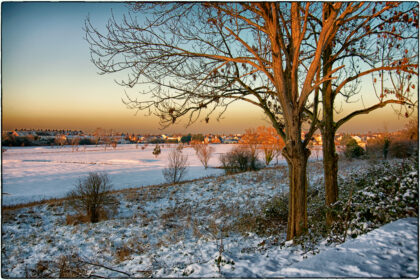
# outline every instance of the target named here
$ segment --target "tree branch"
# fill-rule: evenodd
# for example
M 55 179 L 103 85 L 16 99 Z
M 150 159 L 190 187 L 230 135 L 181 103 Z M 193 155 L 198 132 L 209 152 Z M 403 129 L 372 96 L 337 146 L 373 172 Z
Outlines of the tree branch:
M 342 125 L 348 121 L 356 116 L 363 114 L 367 114 L 377 109 L 385 107 L 388 104 L 401 104 L 399 105 L 410 104 L 405 101 L 397 100 L 386 100 L 388 101 L 384 101 L 372 106 L 364 109 L 355 111 L 344 117 L 337 122 L 336 123 L 336 129 L 337 129 Z

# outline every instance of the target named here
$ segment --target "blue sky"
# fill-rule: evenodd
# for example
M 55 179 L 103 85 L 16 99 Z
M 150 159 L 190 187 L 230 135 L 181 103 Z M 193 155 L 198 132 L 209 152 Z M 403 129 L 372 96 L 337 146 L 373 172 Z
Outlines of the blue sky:
M 128 11 L 126 3 L 60 2 L 3 2 L 2 7 L 2 69 L 3 129 L 26 128 L 65 128 L 89 130 L 98 127 L 117 130 L 151 133 L 160 133 L 157 120 L 141 112 L 136 115 L 134 111 L 127 109 L 121 100 L 125 91 L 134 95 L 139 89 L 127 90 L 115 84 L 114 79 L 118 79 L 118 75 L 110 76 L 99 76 L 97 70 L 90 61 L 89 47 L 84 38 L 84 22 L 88 15 L 94 25 L 103 31 L 107 21 L 112 14 L 117 17 Z M 256 116 L 242 117 L 238 116 L 238 111 L 254 109 L 249 105 L 243 103 L 240 108 L 233 108 L 226 115 L 226 120 L 219 123 L 215 121 L 204 127 L 202 122 L 187 129 L 192 132 L 241 132 L 252 124 L 259 125 L 264 124 L 262 114 L 256 111 Z M 164 130 L 166 132 L 185 132 L 185 126 L 181 124 Z M 236 124 L 233 128 L 232 123 Z
M 84 22 L 88 15 L 95 26 L 102 30 L 112 13 L 117 17 L 128 11 L 125 3 L 87 2 L 2 2 L 2 122 L 3 130 L 18 128 L 62 128 L 92 130 L 99 127 L 121 131 L 148 133 L 161 133 L 156 118 L 146 116 L 141 112 L 136 115 L 134 111 L 127 109 L 121 100 L 125 91 L 131 95 L 136 93 L 139 89 L 125 89 L 115 84 L 114 79 L 119 79 L 118 75 L 98 75 L 97 70 L 90 61 L 89 48 L 88 44 L 84 39 Z M 241 103 L 230 108 L 221 122 L 212 121 L 205 125 L 201 122 L 186 129 L 182 124 L 164 130 L 165 133 L 178 132 L 186 132 L 241 133 L 247 128 L 270 124 L 263 120 L 263 114 L 250 105 Z M 369 118 L 357 118 L 344 128 L 348 131 L 372 130 L 384 128 L 395 130 L 402 126 L 397 118 L 389 119 L 392 110 L 388 109 L 369 115 Z M 355 128 L 355 124 L 369 126 L 364 129 Z M 376 123 L 369 125 L 368 119 Z

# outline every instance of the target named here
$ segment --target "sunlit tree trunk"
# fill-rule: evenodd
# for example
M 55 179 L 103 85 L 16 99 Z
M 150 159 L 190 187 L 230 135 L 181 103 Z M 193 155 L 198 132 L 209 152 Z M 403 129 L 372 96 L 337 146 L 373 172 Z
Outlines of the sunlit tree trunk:
M 310 150 L 303 146 L 300 141 L 293 143 L 288 143 L 283 151 L 283 154 L 288 164 L 289 172 L 289 207 L 287 233 L 287 240 L 290 240 L 297 236 L 301 235 L 307 227 L 307 190 L 308 186 L 307 177 L 307 161 L 310 154 Z

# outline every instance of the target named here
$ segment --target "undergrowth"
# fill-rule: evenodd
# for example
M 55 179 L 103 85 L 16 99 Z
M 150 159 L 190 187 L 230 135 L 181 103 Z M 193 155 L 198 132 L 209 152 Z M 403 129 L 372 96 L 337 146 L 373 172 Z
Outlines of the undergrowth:
M 354 238 L 390 222 L 407 217 L 418 217 L 418 158 L 411 158 L 400 162 L 390 161 L 384 161 L 370 167 L 363 172 L 350 174 L 345 180 L 339 178 L 339 200 L 330 208 L 325 207 L 325 193 L 322 180 L 316 183 L 308 189 L 308 227 L 303 235 L 294 239 L 294 244 L 300 245 L 305 252 L 318 253 L 318 244 L 323 240 L 327 240 L 327 243 L 341 243 L 350 237 Z M 282 194 L 274 197 L 265 203 L 253 213 L 243 214 L 236 223 L 235 229 L 242 233 L 253 232 L 261 236 L 277 235 L 284 234 L 287 226 L 288 206 L 288 194 Z M 327 211 L 331 212 L 335 218 L 333 225 L 328 229 L 325 222 L 325 218 Z
M 387 161 L 369 168 L 365 174 L 361 175 L 354 174 L 351 179 L 341 184 L 340 189 L 341 194 L 339 199 L 331 209 L 333 213 L 336 217 L 336 221 L 332 228 L 329 236 L 329 240 L 335 242 L 344 242 L 348 236 L 354 238 L 361 234 L 368 232 L 383 225 L 402 218 L 418 216 L 418 158 L 412 158 L 393 165 Z

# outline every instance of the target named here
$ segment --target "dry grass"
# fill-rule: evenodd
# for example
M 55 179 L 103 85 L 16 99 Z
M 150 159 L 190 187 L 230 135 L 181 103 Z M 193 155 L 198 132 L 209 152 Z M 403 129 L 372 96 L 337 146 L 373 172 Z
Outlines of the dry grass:
M 168 245 L 163 241 L 165 240 L 161 239 L 159 240 L 157 240 L 159 241 L 155 244 L 156 248 L 165 247 Z
M 79 214 L 71 215 L 67 214 L 66 216 L 66 220 L 65 224 L 74 226 L 75 225 L 85 223 L 90 223 L 90 218 L 88 215 L 84 214 Z M 104 221 L 109 219 L 109 216 L 107 212 L 102 209 L 99 212 L 99 221 Z
M 90 218 L 85 215 L 81 214 L 71 215 L 67 214 L 66 216 L 66 220 L 65 224 L 68 225 L 72 225 L 72 226 L 83 223 L 88 223 Z
M 197 238 L 198 239 L 200 239 L 203 235 L 200 229 L 199 228 L 199 224 L 197 220 L 195 218 L 192 223 L 193 236 Z
M 26 275 L 24 276 L 27 278 L 87 278 L 88 276 L 87 271 L 84 266 L 80 264 L 78 255 L 72 256 L 62 256 L 56 261 L 46 261 L 42 260 L 38 261 L 33 269 L 26 268 L 25 271 Z
M 3 210 L 2 213 L 1 217 L 2 223 L 10 223 L 16 221 L 16 215 L 15 211 L 11 210 Z
M 79 258 L 76 254 L 72 256 L 61 256 L 59 260 L 58 259 L 59 278 L 86 278 L 87 276 L 87 271 L 84 265 L 80 265 L 79 260 L 78 262 Z
M 122 247 L 117 249 L 116 252 L 116 258 L 118 262 L 122 262 L 129 258 L 129 257 L 132 253 L 132 250 L 126 246 L 124 246 Z
M 125 200 L 129 202 L 140 202 L 142 199 L 141 194 L 138 194 L 140 193 L 136 191 L 132 191 L 130 192 L 125 192 L 124 195 Z

